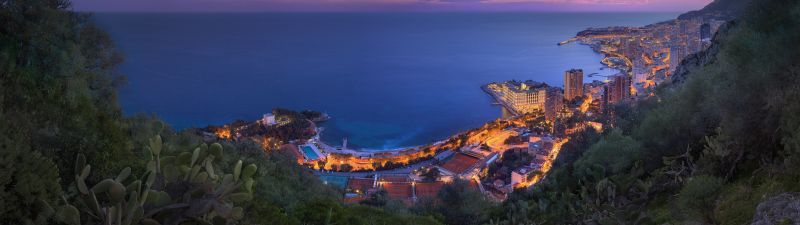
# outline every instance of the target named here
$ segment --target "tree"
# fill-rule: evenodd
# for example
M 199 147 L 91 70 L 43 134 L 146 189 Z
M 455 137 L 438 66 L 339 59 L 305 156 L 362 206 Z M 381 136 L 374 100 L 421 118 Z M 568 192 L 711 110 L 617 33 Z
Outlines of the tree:
M 373 169 L 377 171 L 377 170 L 381 170 L 383 169 L 383 165 L 379 162 L 373 162 L 372 165 Z
M 485 200 L 483 195 L 477 191 L 469 188 L 469 181 L 457 179 L 452 182 L 442 187 L 437 196 L 440 199 L 442 204 L 438 207 L 438 211 L 445 217 L 444 222 L 447 224 L 457 224 L 464 225 L 481 224 L 487 221 L 487 213 L 490 203 Z
M 11 224 L 45 224 L 52 215 L 53 209 L 50 205 L 56 203 L 58 198 L 61 194 L 61 187 L 59 183 L 59 175 L 55 164 L 48 158 L 43 156 L 38 152 L 24 147 L 20 144 L 4 138 L 0 138 L 0 203 L 0 221 Z
M 117 94 L 116 89 L 125 79 L 116 68 L 122 61 L 122 55 L 117 51 L 111 38 L 101 29 L 94 25 L 88 16 L 70 11 L 70 1 L 58 0 L 41 0 L 31 1 L 11 0 L 0 3 L 0 47 L 0 91 L 0 110 L 5 130 L 0 130 L 0 136 L 10 137 L 14 131 L 16 139 L 45 156 L 53 159 L 60 171 L 70 171 L 74 166 L 72 159 L 79 153 L 83 153 L 95 162 L 96 176 L 89 179 L 98 179 L 122 168 L 117 164 L 135 157 L 130 148 L 130 138 L 124 131 L 122 113 L 116 100 Z M 61 173 L 61 182 L 69 182 L 72 178 L 69 173 Z
M 379 189 L 379 190 L 372 194 L 366 199 L 360 202 L 361 204 L 373 206 L 378 207 L 382 207 L 386 205 L 389 200 L 388 193 L 385 189 Z
M 423 178 L 423 181 L 428 182 L 433 182 L 438 180 L 440 176 L 440 172 L 438 168 L 437 167 L 433 167 L 431 168 L 426 170 L 425 173 L 422 174 Z
M 342 164 L 341 163 L 340 170 L 344 172 L 348 172 L 352 171 L 353 167 L 349 164 L 348 164 L 344 163 L 346 164 Z
M 616 130 L 600 141 L 592 146 L 575 164 L 575 172 L 578 178 L 588 176 L 587 171 L 593 167 L 599 166 L 605 171 L 602 173 L 617 174 L 626 170 L 633 165 L 635 161 L 641 159 L 641 146 L 636 140 L 628 136 L 624 136 L 621 131 Z

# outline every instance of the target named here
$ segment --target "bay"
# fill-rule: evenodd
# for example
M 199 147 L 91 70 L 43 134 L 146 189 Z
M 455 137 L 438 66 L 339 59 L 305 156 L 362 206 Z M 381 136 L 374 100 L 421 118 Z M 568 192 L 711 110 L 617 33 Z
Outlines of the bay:
M 562 87 L 564 71 L 573 68 L 584 69 L 585 74 L 596 73 L 608 75 L 616 72 L 600 65 L 601 57 L 586 46 L 575 44 L 560 46 L 555 45 L 588 27 L 639 26 L 675 18 L 678 13 L 103 13 L 94 15 L 96 22 L 108 31 L 126 57 L 120 68 L 129 81 L 120 91 L 120 98 L 125 114 L 155 113 L 178 129 L 228 123 L 236 119 L 254 120 L 276 107 L 298 110 L 310 109 L 329 113 L 333 119 L 320 125 L 326 128 L 321 138 L 330 144 L 338 145 L 347 137 L 349 146 L 372 149 L 386 149 L 423 144 L 443 139 L 457 132 L 477 127 L 500 116 L 501 111 L 479 87 L 489 82 L 509 80 L 535 80 Z

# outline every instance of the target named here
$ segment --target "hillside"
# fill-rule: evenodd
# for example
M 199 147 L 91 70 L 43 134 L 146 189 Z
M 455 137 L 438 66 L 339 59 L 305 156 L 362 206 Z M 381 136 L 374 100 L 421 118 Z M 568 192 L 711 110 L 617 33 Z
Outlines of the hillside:
M 492 205 L 474 192 L 466 191 L 467 182 L 456 181 L 443 187 L 437 200 L 409 207 L 388 199 L 383 191 L 358 204 L 341 204 L 342 192 L 320 182 L 307 168 L 299 167 L 289 155 L 276 149 L 264 149 L 251 141 L 211 143 L 190 132 L 176 132 L 153 115 L 122 116 L 116 97 L 116 89 L 124 84 L 124 76 L 116 70 L 123 59 L 106 33 L 92 24 L 89 16 L 71 11 L 69 3 L 61 0 L 11 1 L 0 3 L 0 98 L 0 203 L 0 224 L 448 224 L 798 224 L 797 207 L 800 203 L 800 84 L 800 48 L 795 47 L 800 37 L 800 0 L 761 0 L 747 6 L 737 0 L 718 0 L 702 10 L 730 9 L 741 15 L 718 33 L 710 49 L 684 61 L 671 83 L 660 86 L 655 95 L 630 105 L 615 105 L 605 121 L 615 125 L 599 134 L 592 129 L 572 134 L 562 148 L 557 162 L 543 181 L 529 189 L 515 191 L 506 202 Z
M 702 9 L 685 13 L 679 16 L 678 19 L 690 19 L 699 16 L 710 14 L 715 14 L 724 15 L 722 17 L 735 18 L 741 15 L 747 8 L 750 4 L 751 1 L 747 0 L 715 0 Z
M 117 71 L 124 55 L 115 49 L 113 40 L 101 29 L 94 25 L 89 15 L 73 12 L 68 1 L 56 0 L 12 0 L 0 2 L 0 203 L 0 224 L 316 224 L 441 224 L 432 218 L 363 206 L 347 206 L 340 203 L 341 192 L 324 184 L 307 169 L 296 164 L 294 159 L 275 149 L 264 149 L 252 142 L 226 143 L 211 143 L 190 132 L 176 132 L 154 116 L 142 115 L 123 117 L 117 98 L 117 88 L 125 84 L 125 77 Z
M 738 224 L 792 224 L 800 220 L 787 205 L 798 204 L 796 192 L 800 191 L 800 168 L 796 166 L 800 157 L 800 146 L 797 141 L 800 134 L 799 103 L 793 99 L 800 97 L 799 48 L 786 48 L 800 38 L 800 2 L 786 0 L 757 1 L 718 35 L 711 49 L 684 63 L 679 81 L 660 87 L 656 96 L 641 101 L 630 107 L 621 106 L 614 109 L 617 128 L 600 135 L 589 133 L 578 134 L 570 139 L 577 141 L 563 148 L 558 168 L 550 173 L 544 183 L 520 194 L 504 203 L 504 224 L 536 223 L 553 224 Z

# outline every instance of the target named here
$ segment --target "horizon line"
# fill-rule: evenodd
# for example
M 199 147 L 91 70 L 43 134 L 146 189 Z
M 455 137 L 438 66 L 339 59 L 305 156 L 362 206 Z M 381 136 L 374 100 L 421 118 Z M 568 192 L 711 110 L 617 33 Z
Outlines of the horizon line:
M 690 12 L 696 10 L 683 11 L 637 10 L 547 10 L 532 10 L 528 9 L 512 10 L 77 10 L 73 9 L 69 11 L 81 13 L 173 13 L 177 14 L 182 13 L 188 14 L 197 13 L 240 13 L 244 14 L 253 13 L 296 13 L 300 14 L 305 13 L 329 13 L 333 14 L 342 13 L 386 14 L 387 13 L 412 13 L 437 14 L 460 13 L 589 13 L 612 14 L 625 13 L 636 14 L 659 13 L 673 13 L 677 14 Z

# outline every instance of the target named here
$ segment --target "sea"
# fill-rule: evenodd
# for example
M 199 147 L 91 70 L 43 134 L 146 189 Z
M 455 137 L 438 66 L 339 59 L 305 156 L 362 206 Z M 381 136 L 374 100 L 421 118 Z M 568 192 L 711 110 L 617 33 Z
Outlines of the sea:
M 119 69 L 127 77 L 127 83 L 118 91 L 125 115 L 156 114 L 177 129 L 226 124 L 238 119 L 255 120 L 275 108 L 321 111 L 333 118 L 318 125 L 324 128 L 321 137 L 329 145 L 340 145 L 346 137 L 349 147 L 367 150 L 382 150 L 421 145 L 444 139 L 456 133 L 478 127 L 501 116 L 501 110 L 479 87 L 487 83 L 511 80 L 535 80 L 562 87 L 564 71 L 571 69 L 583 69 L 586 74 L 611 75 L 618 72 L 600 64 L 602 57 L 587 46 L 575 43 L 559 47 L 557 43 L 572 38 L 580 31 L 591 27 L 640 26 L 676 18 L 677 13 L 517 13 L 100 13 L 92 15 L 96 23 L 107 30 L 126 59 Z

